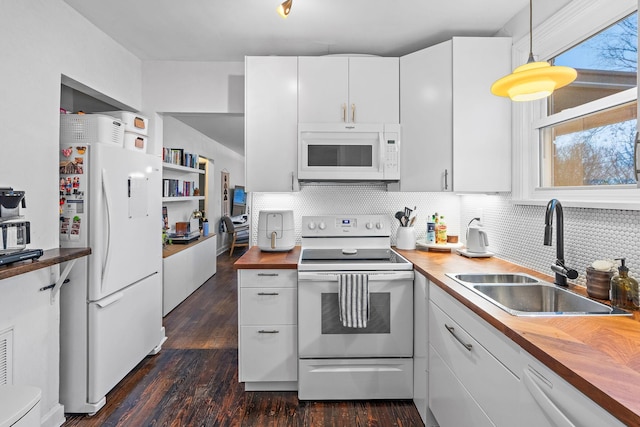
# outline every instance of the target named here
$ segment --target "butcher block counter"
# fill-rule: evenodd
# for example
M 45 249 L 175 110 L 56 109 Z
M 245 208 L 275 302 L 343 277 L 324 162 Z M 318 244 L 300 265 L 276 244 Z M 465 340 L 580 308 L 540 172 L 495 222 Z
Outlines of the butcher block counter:
M 602 316 L 548 317 L 517 317 L 509 314 L 445 275 L 447 273 L 480 273 L 523 272 L 552 283 L 554 278 L 496 258 L 467 258 L 456 254 L 408 250 L 397 251 L 414 264 L 414 268 L 443 290 L 513 341 L 587 396 L 627 425 L 640 425 L 640 315 L 635 312 L 634 317 Z M 570 286 L 571 290 L 586 296 L 585 288 Z
M 259 249 L 258 246 L 253 246 L 234 263 L 234 269 L 297 269 L 297 265 L 300 255 L 301 246 L 295 246 L 292 250 L 283 252 L 264 252 Z
M 517 272 L 526 273 L 552 283 L 553 277 L 495 258 L 467 258 L 453 253 L 431 252 L 416 250 L 396 250 L 414 264 L 415 270 L 423 274 L 432 282 L 491 325 L 561 377 L 627 425 L 640 425 L 640 314 L 635 312 L 634 317 L 605 316 L 545 317 L 519 317 L 511 315 L 445 275 L 447 273 L 484 273 Z M 256 247 L 252 247 L 233 266 L 237 269 L 296 269 L 300 253 L 300 246 L 288 252 L 262 252 Z M 586 288 L 570 285 L 571 290 L 586 296 Z

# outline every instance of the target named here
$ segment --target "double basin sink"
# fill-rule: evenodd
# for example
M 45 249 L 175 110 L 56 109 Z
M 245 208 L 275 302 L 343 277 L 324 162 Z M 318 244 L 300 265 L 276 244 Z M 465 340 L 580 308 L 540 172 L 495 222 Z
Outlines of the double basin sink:
M 505 311 L 516 316 L 580 316 L 584 315 L 617 316 L 632 316 L 629 312 L 600 303 L 553 284 L 523 273 L 506 273 L 486 274 L 471 273 L 467 274 L 446 274 L 450 278 L 463 285 Z

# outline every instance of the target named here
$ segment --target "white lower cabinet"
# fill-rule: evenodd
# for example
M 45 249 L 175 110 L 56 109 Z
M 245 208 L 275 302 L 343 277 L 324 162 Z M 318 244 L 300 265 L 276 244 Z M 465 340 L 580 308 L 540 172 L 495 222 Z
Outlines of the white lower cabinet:
M 245 383 L 245 390 L 297 390 L 297 270 L 266 269 L 262 270 L 242 269 L 238 271 L 239 355 L 239 381 Z
M 534 358 L 436 285 L 429 284 L 429 336 L 428 387 L 429 408 L 433 413 L 440 427 L 477 426 L 565 427 L 576 426 L 618 426 L 623 424 L 609 413 Z
M 520 391 L 520 404 L 522 419 L 519 425 L 523 427 L 556 426 L 561 427 L 598 427 L 603 426 L 612 427 L 625 425 L 616 418 L 539 362 L 523 350 L 521 354 L 522 360 L 522 371 Z

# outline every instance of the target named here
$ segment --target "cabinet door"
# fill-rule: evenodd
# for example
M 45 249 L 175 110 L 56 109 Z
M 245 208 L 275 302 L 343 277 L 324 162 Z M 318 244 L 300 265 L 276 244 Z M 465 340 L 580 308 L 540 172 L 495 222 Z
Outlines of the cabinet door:
M 478 192 L 489 191 L 511 191 L 511 101 L 506 98 L 495 96 L 489 90 L 493 82 L 511 72 L 511 39 L 494 37 L 461 37 L 453 39 L 453 109 L 454 125 L 453 129 L 454 191 Z
M 552 426 L 556 427 L 583 426 L 622 426 L 622 423 L 571 385 L 544 366 L 523 350 L 521 354 L 523 368 L 520 392 L 520 426 L 534 427 Z
M 245 169 L 246 179 L 245 183 L 247 191 L 293 191 L 297 183 L 297 65 L 297 57 L 247 57 L 245 63 Z
M 298 80 L 299 102 L 298 110 L 299 122 L 304 123 L 339 123 L 348 122 L 348 96 L 349 92 L 348 87 L 349 57 L 298 57 Z
M 433 413 L 440 427 L 458 427 L 463 426 L 486 427 L 496 427 L 452 372 L 434 348 L 429 345 L 429 363 L 430 367 L 429 388 L 429 407 Z
M 263 325 L 261 326 L 241 326 L 239 336 L 242 351 L 240 359 L 239 378 L 240 382 L 283 381 L 297 381 L 297 327 L 293 325 Z
M 453 142 L 452 91 L 452 63 L 451 40 L 399 58 L 400 60 L 400 120 L 402 127 L 401 174 L 400 191 L 452 191 Z
M 399 59 L 387 57 L 349 57 L 349 100 L 348 117 L 350 122 L 359 123 L 399 123 Z

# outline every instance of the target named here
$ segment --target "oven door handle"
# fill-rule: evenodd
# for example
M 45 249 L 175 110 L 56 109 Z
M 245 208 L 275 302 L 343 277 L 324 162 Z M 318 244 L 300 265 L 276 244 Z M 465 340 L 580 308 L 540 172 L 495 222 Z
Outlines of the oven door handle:
M 359 274 L 363 273 L 368 275 L 368 282 L 377 281 L 406 280 L 414 280 L 414 273 L 412 269 L 408 271 L 370 272 L 351 272 L 347 271 L 343 272 L 298 272 L 298 281 L 303 282 L 308 281 L 313 282 L 322 281 L 338 282 L 338 278 L 340 274 L 354 273 Z

